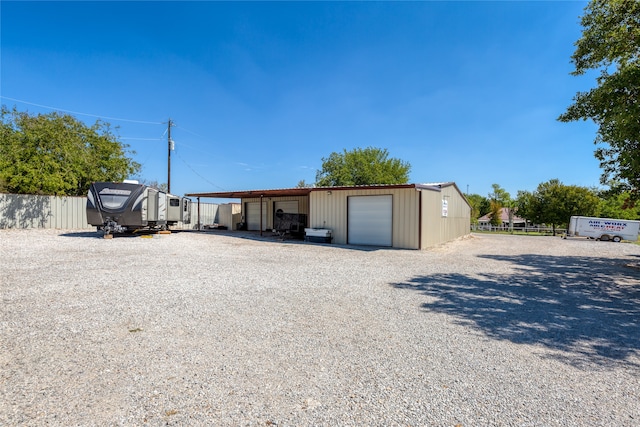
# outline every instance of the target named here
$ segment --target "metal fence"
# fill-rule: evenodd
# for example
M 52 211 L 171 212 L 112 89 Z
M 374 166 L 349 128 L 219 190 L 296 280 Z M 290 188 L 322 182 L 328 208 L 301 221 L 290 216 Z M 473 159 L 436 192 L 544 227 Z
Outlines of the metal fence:
M 471 231 L 501 232 L 511 232 L 526 233 L 549 234 L 553 234 L 553 227 L 530 226 L 532 227 L 516 227 L 502 226 L 480 225 L 471 225 Z M 566 233 L 567 229 L 565 228 L 556 228 L 555 231 L 556 234 L 561 234 Z
M 87 197 L 69 197 L 5 194 L 0 194 L 0 229 L 24 229 L 28 228 L 71 229 L 92 229 L 95 228 L 87 223 L 86 212 Z M 200 219 L 201 225 L 217 223 L 218 219 L 218 204 L 200 203 Z M 194 202 L 191 206 L 191 219 L 190 224 L 179 224 L 171 228 L 183 229 L 198 229 L 198 204 Z

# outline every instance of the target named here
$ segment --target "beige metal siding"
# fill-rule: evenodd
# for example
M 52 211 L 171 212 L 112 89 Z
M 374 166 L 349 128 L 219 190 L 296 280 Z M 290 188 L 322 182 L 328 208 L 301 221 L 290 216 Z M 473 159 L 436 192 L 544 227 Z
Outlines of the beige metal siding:
M 86 198 L 82 197 L 62 197 L 48 196 L 51 202 L 50 221 L 47 228 L 66 229 L 78 229 L 91 228 L 87 223 L 86 214 Z
M 441 205 L 442 195 L 439 191 L 427 190 L 421 190 L 422 194 L 422 211 L 421 242 L 421 249 L 432 247 L 440 243 L 442 238 L 440 234 L 440 229 L 442 220 L 441 215 Z
M 393 212 L 392 235 L 393 247 L 399 248 L 418 249 L 419 245 L 419 224 L 418 220 L 419 204 L 419 192 L 412 188 L 406 189 L 370 189 L 330 190 L 326 191 L 320 190 L 312 191 L 310 195 L 310 228 L 324 228 L 332 230 L 333 244 L 347 244 L 347 200 L 349 196 L 384 195 L 391 195 L 393 199 Z
M 45 228 L 68 229 L 89 229 L 94 228 L 86 223 L 86 197 L 65 197 L 9 194 L 0 194 L 0 228 Z
M 237 223 L 241 222 L 241 204 L 237 203 L 227 203 L 219 206 L 219 219 L 218 223 L 226 227 L 231 230 L 237 230 Z
M 394 196 L 394 247 L 410 249 L 419 249 L 419 231 L 420 227 L 419 216 L 419 204 L 420 192 L 415 189 L 399 190 L 396 196 Z
M 267 213 L 265 230 L 273 228 L 274 221 L 275 203 L 277 201 L 298 201 L 298 214 L 305 214 L 309 216 L 309 196 L 289 196 L 287 197 L 263 197 L 262 200 L 266 205 L 266 211 Z M 243 210 L 246 209 L 246 202 L 260 202 L 260 197 L 255 198 L 248 198 L 242 199 L 242 216 L 246 222 L 246 212 Z
M 442 243 L 464 236 L 470 233 L 470 208 L 463 197 L 458 191 L 455 186 L 448 186 L 441 189 L 442 191 L 422 190 L 422 216 L 421 245 L 423 249 L 435 246 Z M 446 218 L 442 214 L 442 202 L 446 198 L 448 205 Z
M 470 219 L 471 209 L 464 197 L 457 189 L 455 186 L 449 186 L 442 189 L 442 194 L 447 197 L 449 202 L 447 219 L 442 228 L 443 232 L 443 241 L 449 241 L 470 234 Z

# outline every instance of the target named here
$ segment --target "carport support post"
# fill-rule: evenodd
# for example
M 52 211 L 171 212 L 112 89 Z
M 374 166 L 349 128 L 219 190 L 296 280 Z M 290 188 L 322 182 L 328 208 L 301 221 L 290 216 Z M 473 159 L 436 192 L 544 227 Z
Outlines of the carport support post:
M 263 225 L 262 221 L 263 207 L 263 195 L 261 195 L 260 198 L 260 235 L 262 238 L 263 234 Z
M 197 226 L 199 231 L 201 230 L 200 215 L 200 197 L 197 197 Z

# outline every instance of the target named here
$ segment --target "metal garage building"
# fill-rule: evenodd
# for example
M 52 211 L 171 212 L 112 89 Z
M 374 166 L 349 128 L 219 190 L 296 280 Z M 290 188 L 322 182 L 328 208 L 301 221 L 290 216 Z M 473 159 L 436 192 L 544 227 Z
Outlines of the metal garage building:
M 187 196 L 202 198 L 232 198 L 241 199 L 242 218 L 249 230 L 268 230 L 274 227 L 274 219 L 277 212 L 306 214 L 308 228 L 330 229 L 334 244 L 365 245 L 412 249 L 424 249 L 470 234 L 470 206 L 454 182 L 448 183 L 383 185 L 347 187 L 324 187 L 206 193 L 194 193 Z

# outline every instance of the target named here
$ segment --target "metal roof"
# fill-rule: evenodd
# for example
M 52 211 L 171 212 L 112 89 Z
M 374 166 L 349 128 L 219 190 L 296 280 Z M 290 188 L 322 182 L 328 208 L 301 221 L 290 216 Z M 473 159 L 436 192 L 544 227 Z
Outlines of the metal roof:
M 412 188 L 425 190 L 438 191 L 446 187 L 453 186 L 461 196 L 464 201 L 470 206 L 469 202 L 454 182 L 443 182 L 439 183 L 407 184 L 382 184 L 374 185 L 352 186 L 316 187 L 274 189 L 252 190 L 242 190 L 219 192 L 191 193 L 186 194 L 187 197 L 208 198 L 238 199 L 249 198 L 270 197 L 278 197 L 307 196 L 313 191 L 328 191 L 382 189 Z
M 190 197 L 219 198 L 252 198 L 264 196 L 264 197 L 293 196 L 307 196 L 313 188 L 290 188 L 288 189 L 251 190 L 242 190 L 222 192 L 192 193 L 185 194 Z
M 327 191 L 356 190 L 409 188 L 424 189 L 439 191 L 442 186 L 444 187 L 455 183 L 437 183 L 435 184 L 381 184 L 373 185 L 351 186 L 316 187 L 296 188 L 274 189 L 252 190 L 242 190 L 219 192 L 191 193 L 185 195 L 189 197 L 214 198 L 241 198 L 270 197 L 299 196 L 307 196 L 313 191 Z

